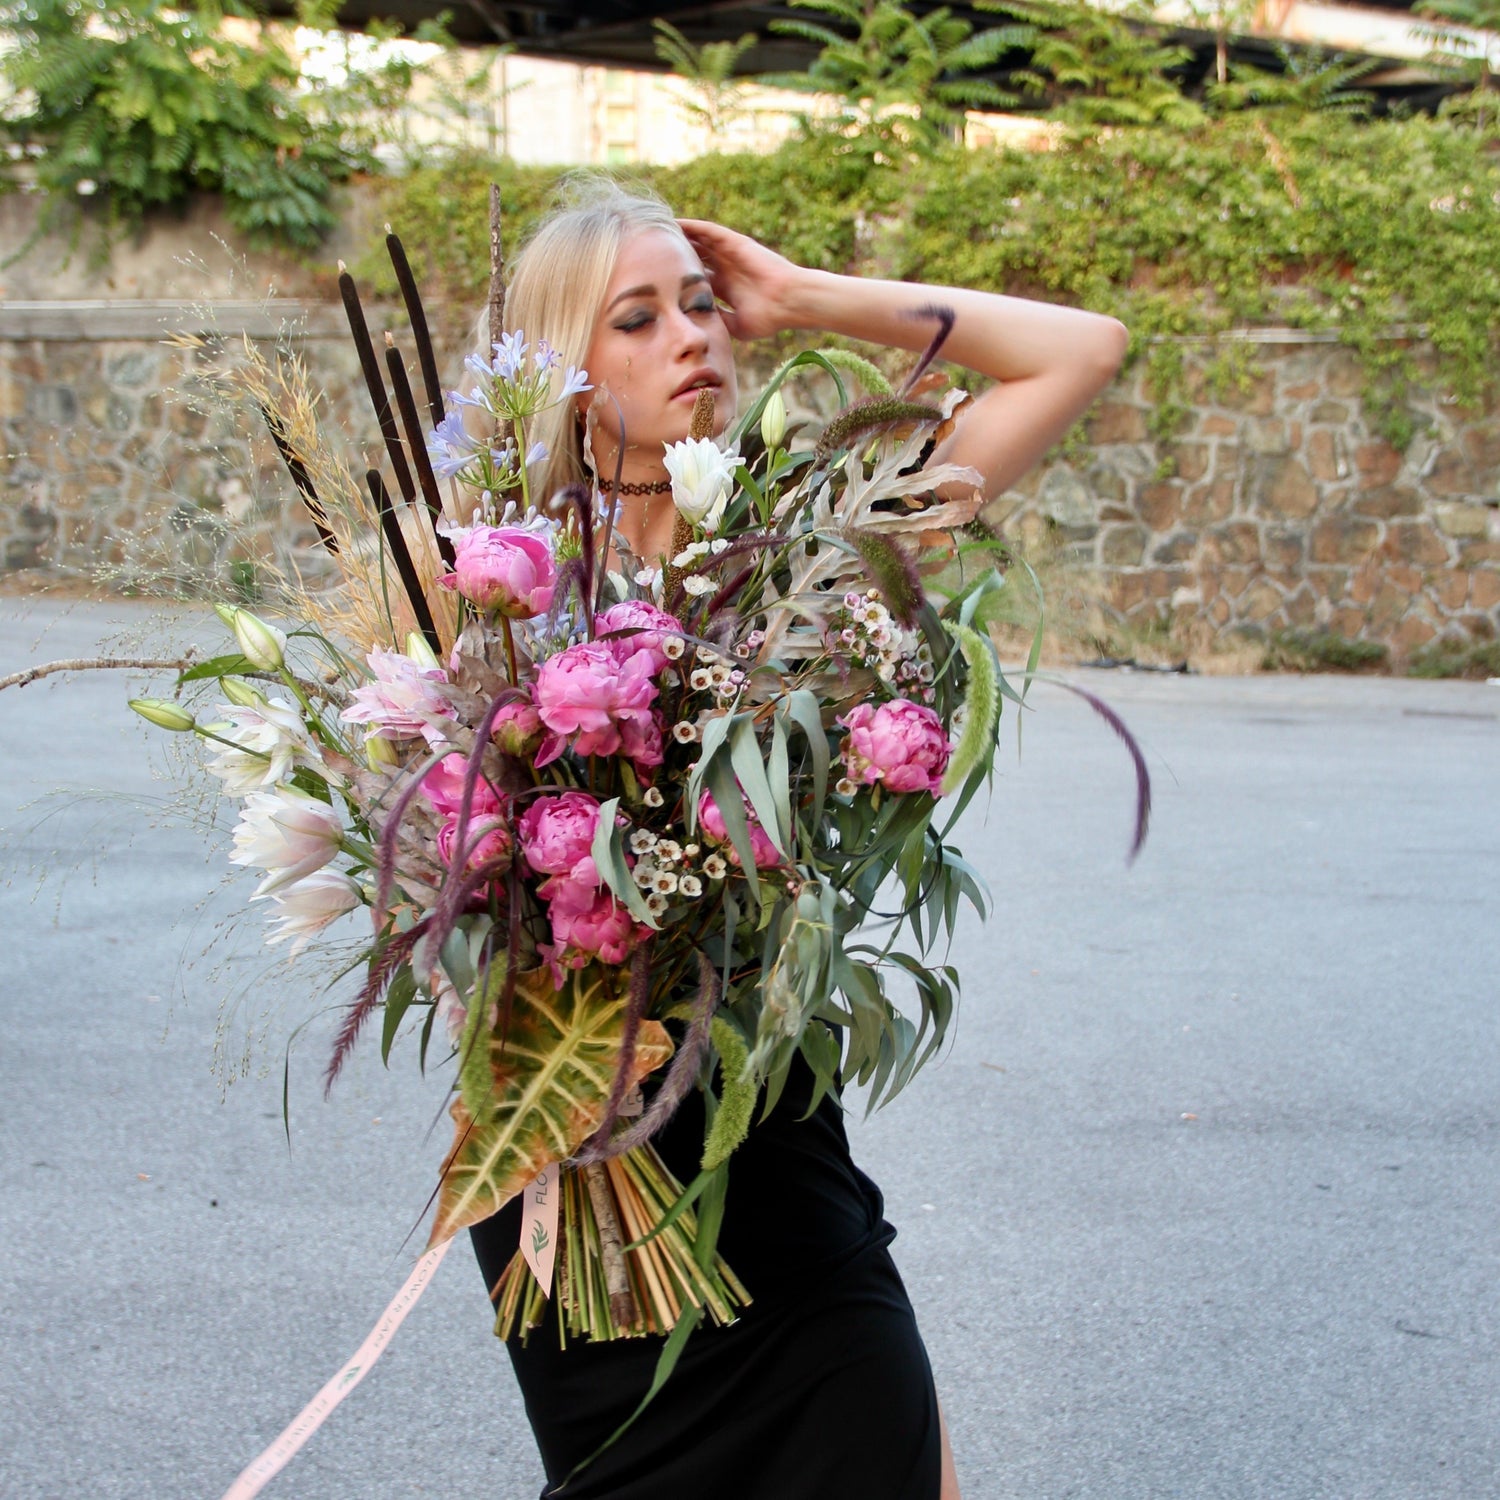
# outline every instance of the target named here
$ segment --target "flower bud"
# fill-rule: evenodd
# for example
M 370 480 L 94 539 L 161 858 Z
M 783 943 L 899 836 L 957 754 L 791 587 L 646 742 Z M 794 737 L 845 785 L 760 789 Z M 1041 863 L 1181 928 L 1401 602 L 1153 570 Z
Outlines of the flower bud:
M 767 451 L 773 451 L 779 447 L 786 433 L 787 421 L 786 407 L 779 386 L 767 400 L 762 412 L 760 430 Z
M 238 707 L 263 707 L 267 702 L 266 698 L 247 682 L 235 677 L 225 677 L 220 679 L 220 687 L 226 699 L 232 704 Z
M 408 658 L 423 667 L 432 668 L 440 667 L 441 663 L 422 632 L 414 631 L 407 635 L 405 653 Z
M 233 630 L 235 617 L 239 612 L 237 606 L 221 603 L 214 603 L 213 609 L 225 626 Z
M 365 739 L 364 749 L 366 761 L 371 770 L 390 769 L 396 768 L 400 763 L 394 747 L 390 741 L 379 735 L 370 735 Z
M 129 707 L 156 727 L 172 732 L 185 732 L 195 729 L 196 723 L 194 716 L 178 704 L 168 700 L 149 698 L 129 699 Z
M 252 665 L 263 671 L 280 671 L 284 665 L 286 637 L 282 632 L 269 625 L 247 610 L 238 609 L 233 616 L 232 627 L 241 652 Z

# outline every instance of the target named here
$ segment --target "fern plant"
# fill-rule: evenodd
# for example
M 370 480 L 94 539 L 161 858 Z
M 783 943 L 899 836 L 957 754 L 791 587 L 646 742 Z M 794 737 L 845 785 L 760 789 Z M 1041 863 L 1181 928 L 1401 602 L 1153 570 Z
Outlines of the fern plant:
M 1282 66 L 1279 72 L 1242 64 L 1230 64 L 1228 82 L 1208 85 L 1209 102 L 1222 109 L 1232 110 L 1253 106 L 1289 108 L 1300 113 L 1335 112 L 1356 115 L 1368 114 L 1376 98 L 1370 91 L 1351 87 L 1381 66 L 1379 59 L 1331 57 L 1319 47 L 1300 52 L 1278 42 L 1276 50 Z
M 96 197 L 105 207 L 108 230 L 135 224 L 152 207 L 179 203 L 197 189 L 221 193 L 230 222 L 255 237 L 311 247 L 337 223 L 329 202 L 333 185 L 369 158 L 337 125 L 312 120 L 297 99 L 298 69 L 273 35 L 264 33 L 255 47 L 233 40 L 218 25 L 219 13 L 155 0 L 23 0 L 0 17 L 0 35 L 10 44 L 0 59 L 0 73 L 10 90 L 0 129 L 51 201 L 47 223 L 82 197 Z
M 1133 24 L 1118 14 L 1096 8 L 1085 0 L 975 0 L 980 9 L 1004 11 L 1034 25 L 1038 32 L 1029 67 L 1013 75 L 1032 93 L 1055 105 L 1058 117 L 1087 127 L 1159 124 L 1192 127 L 1202 122 L 1203 108 L 1185 96 L 1171 74 L 1189 63 L 1193 55 L 1188 47 L 1161 41 L 1157 28 L 1144 19 Z
M 701 125 L 712 143 L 722 143 L 731 127 L 748 113 L 744 102 L 745 86 L 735 75 L 741 59 L 759 40 L 753 32 L 742 35 L 737 41 L 720 41 L 695 45 L 669 22 L 659 18 L 653 21 L 656 55 L 691 86 L 694 97 L 683 99 L 680 106 L 690 122 Z
M 804 73 L 766 77 L 765 83 L 831 96 L 839 103 L 836 115 L 822 126 L 879 149 L 896 145 L 926 152 L 959 133 L 968 107 L 999 110 L 1014 106 L 1019 100 L 979 74 L 994 67 L 1008 52 L 1029 48 L 1035 33 L 1030 25 L 1017 23 L 977 32 L 945 6 L 920 16 L 894 0 L 789 0 L 792 7 L 826 16 L 828 24 L 795 18 L 772 21 L 772 30 L 820 45 L 820 53 Z
M 1427 59 L 1464 91 L 1445 106 L 1445 113 L 1470 118 L 1482 133 L 1492 124 L 1496 112 L 1494 95 L 1500 70 L 1500 0 L 1426 0 L 1415 7 L 1417 13 L 1435 22 L 1430 26 L 1414 28 L 1432 47 Z

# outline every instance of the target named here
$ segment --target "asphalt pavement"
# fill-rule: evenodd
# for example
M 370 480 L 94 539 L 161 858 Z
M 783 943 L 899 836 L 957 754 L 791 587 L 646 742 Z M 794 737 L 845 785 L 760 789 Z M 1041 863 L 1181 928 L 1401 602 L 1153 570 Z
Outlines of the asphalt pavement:
M 1039 685 L 1019 758 L 1009 733 L 989 813 L 971 812 L 958 840 L 995 892 L 991 921 L 967 920 L 953 954 L 968 979 L 952 1047 L 888 1109 L 850 1124 L 856 1157 L 882 1186 L 948 1418 L 965 1500 L 1487 1500 L 1500 1483 L 1500 687 L 1377 679 L 1181 677 L 1074 672 L 1123 713 L 1144 745 L 1156 788 L 1152 837 L 1135 867 L 1125 867 L 1133 795 L 1128 758 L 1083 703 Z M 287 969 L 203 827 L 168 819 L 174 748 L 124 707 L 148 679 L 94 672 L 0 692 L 0 916 L 6 980 L 0 1001 L 0 1495 L 7 1500 L 213 1500 L 357 1347 L 416 1259 L 422 1213 L 446 1139 L 442 1077 L 420 1079 L 409 1045 L 384 1069 L 369 1046 L 325 1103 L 318 1081 L 338 992 L 316 966 Z M 459 1246 L 370 1376 L 266 1492 L 268 1500 L 370 1500 L 463 1495 L 532 1500 L 543 1479 L 504 1351 L 491 1336 L 480 1276 Z M 163 635 L 217 644 L 219 625 L 195 613 L 0 598 L 0 670 Z M 284 1064 L 293 1138 L 282 1132 Z

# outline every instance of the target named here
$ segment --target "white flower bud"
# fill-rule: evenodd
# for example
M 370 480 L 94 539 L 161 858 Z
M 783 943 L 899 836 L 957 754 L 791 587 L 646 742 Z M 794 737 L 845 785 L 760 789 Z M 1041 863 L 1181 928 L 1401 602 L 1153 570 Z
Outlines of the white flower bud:
M 263 671 L 280 671 L 284 665 L 286 638 L 284 633 L 263 621 L 247 610 L 239 609 L 234 612 L 232 627 L 241 652 L 252 665 Z
M 762 412 L 760 428 L 763 441 L 767 450 L 771 451 L 779 447 L 785 435 L 787 423 L 786 407 L 779 386 L 767 400 Z
M 225 677 L 220 680 L 220 687 L 226 699 L 232 704 L 238 707 L 264 707 L 268 700 L 252 686 L 241 679 L 233 677 Z
M 151 698 L 138 698 L 129 700 L 129 706 L 142 717 L 157 727 L 172 732 L 184 732 L 192 730 L 197 726 L 194 716 L 178 704 L 171 701 Z
M 431 668 L 441 667 L 441 663 L 422 632 L 414 631 L 407 634 L 405 655 L 420 666 Z

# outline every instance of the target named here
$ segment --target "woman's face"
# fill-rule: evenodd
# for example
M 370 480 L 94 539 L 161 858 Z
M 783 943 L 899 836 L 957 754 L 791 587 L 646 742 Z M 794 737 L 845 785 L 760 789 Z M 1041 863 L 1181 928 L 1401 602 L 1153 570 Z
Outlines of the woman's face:
M 621 408 L 606 400 L 598 410 L 597 423 L 609 440 L 609 452 L 596 452 L 601 465 L 612 462 L 623 416 L 628 459 L 659 471 L 663 445 L 687 438 L 698 388 L 707 387 L 715 393 L 715 434 L 723 430 L 734 415 L 738 394 L 730 339 L 699 258 L 681 238 L 663 230 L 641 230 L 629 236 L 621 246 L 585 362 L 590 381 L 607 386 Z

